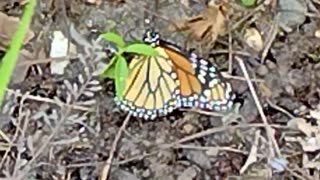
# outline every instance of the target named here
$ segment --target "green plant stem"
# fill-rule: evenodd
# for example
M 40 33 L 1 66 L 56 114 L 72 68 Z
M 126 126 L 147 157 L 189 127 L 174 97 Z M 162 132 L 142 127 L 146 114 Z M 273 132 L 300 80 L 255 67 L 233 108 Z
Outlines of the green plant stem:
M 17 58 L 19 54 L 19 51 L 21 47 L 26 33 L 29 28 L 30 23 L 33 15 L 35 6 L 36 4 L 36 0 L 29 0 L 28 4 L 25 6 L 23 14 L 19 23 L 17 27 L 17 29 L 12 38 L 6 53 L 0 65 L 0 106 L 1 106 L 3 98 L 13 70 L 16 63 Z

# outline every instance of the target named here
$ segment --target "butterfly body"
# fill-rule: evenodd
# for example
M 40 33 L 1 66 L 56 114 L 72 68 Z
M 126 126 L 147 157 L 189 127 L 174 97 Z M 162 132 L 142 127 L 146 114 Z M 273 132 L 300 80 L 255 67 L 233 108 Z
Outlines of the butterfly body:
M 230 83 L 224 81 L 217 69 L 208 61 L 197 56 L 196 54 L 183 52 L 176 46 L 170 43 L 161 40 L 158 34 L 152 31 L 147 31 L 144 37 L 144 42 L 152 45 L 159 54 L 157 57 L 138 55 L 131 59 L 129 66 L 129 75 L 126 81 L 126 86 L 122 100 L 116 97 L 116 102 L 124 111 L 131 112 L 134 116 L 146 119 L 153 119 L 159 116 L 163 116 L 180 107 L 197 107 L 205 109 L 220 111 L 229 109 L 232 105 L 234 97 Z

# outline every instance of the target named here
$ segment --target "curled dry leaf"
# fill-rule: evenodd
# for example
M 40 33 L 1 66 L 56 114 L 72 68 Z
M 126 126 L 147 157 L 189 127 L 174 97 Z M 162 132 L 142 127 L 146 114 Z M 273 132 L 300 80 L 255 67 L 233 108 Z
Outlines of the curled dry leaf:
M 221 9 L 222 9 L 222 5 L 209 5 L 201 14 L 190 18 L 184 19 L 176 20 L 173 25 L 168 26 L 169 31 L 188 31 L 189 35 L 190 38 L 194 38 L 198 41 L 207 42 L 214 42 L 218 36 L 218 35 L 222 35 L 225 31 L 225 17 Z
M 19 18 L 8 16 L 0 11 L 0 50 L 4 52 L 7 48 L 13 35 L 17 28 L 19 22 Z M 25 79 L 25 76 L 30 65 L 28 65 L 27 61 L 32 61 L 34 58 L 33 54 L 32 54 L 26 50 L 22 49 L 19 53 L 17 63 L 23 63 L 27 65 L 17 67 L 17 65 L 15 68 L 12 74 L 11 80 L 10 83 L 13 84 L 21 82 Z M 34 36 L 34 32 L 30 30 L 27 30 L 23 43 L 24 45 L 30 41 Z
M 318 125 L 314 126 L 312 125 L 304 119 L 302 118 L 294 118 L 288 122 L 288 126 L 290 127 L 298 130 L 305 134 L 306 137 L 302 138 L 298 138 L 297 140 L 301 145 L 304 151 L 307 152 L 312 152 L 316 151 L 320 149 L 320 126 Z
M 247 44 L 257 52 L 260 52 L 263 48 L 263 40 L 261 35 L 257 29 L 255 28 L 249 28 L 245 30 L 244 38 Z
M 19 18 L 8 16 L 5 14 L 1 12 L 0 13 L 0 50 L 4 51 L 8 45 L 11 39 L 13 34 L 16 30 L 17 26 L 19 22 Z M 25 44 L 31 40 L 34 36 L 34 32 L 30 30 L 29 29 L 26 33 L 23 43 L 24 44 Z

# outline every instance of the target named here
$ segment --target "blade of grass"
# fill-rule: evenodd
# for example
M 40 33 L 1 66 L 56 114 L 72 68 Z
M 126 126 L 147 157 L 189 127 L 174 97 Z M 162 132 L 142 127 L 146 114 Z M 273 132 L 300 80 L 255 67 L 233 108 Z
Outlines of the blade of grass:
M 3 98 L 5 91 L 10 79 L 13 70 L 16 63 L 16 60 L 19 54 L 19 51 L 21 47 L 25 35 L 28 29 L 34 12 L 34 8 L 36 4 L 36 0 L 29 0 L 28 4 L 25 6 L 23 14 L 19 23 L 17 27 L 17 29 L 12 38 L 6 53 L 2 60 L 2 62 L 0 65 L 0 106 L 1 106 Z

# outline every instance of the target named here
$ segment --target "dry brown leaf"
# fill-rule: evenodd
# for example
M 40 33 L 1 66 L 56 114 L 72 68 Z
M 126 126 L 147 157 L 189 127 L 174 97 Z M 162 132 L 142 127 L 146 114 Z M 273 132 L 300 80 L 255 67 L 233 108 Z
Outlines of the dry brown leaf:
M 22 63 L 23 61 L 23 65 L 19 66 L 16 65 L 14 69 L 12 74 L 10 83 L 13 84 L 19 83 L 24 81 L 26 75 L 29 68 L 31 64 L 25 63 L 29 61 L 30 62 L 34 60 L 34 55 L 32 54 L 28 51 L 24 49 L 22 49 L 19 53 L 18 59 L 17 60 L 17 64 Z
M 218 36 L 218 35 L 222 35 L 225 31 L 225 17 L 222 11 L 221 10 L 222 5 L 209 5 L 201 14 L 190 18 L 184 19 L 176 20 L 173 25 L 168 26 L 169 31 L 183 31 L 188 30 L 189 32 L 189 37 L 194 39 L 198 41 L 211 42 L 211 43 L 215 41 Z
M 0 49 L 1 51 L 5 51 L 10 42 L 11 39 L 15 31 L 19 22 L 19 18 L 8 16 L 0 11 Z M 11 81 L 10 83 L 13 84 L 21 82 L 24 80 L 29 66 L 26 62 L 25 64 L 27 65 L 20 66 L 16 66 L 12 74 Z M 32 54 L 26 50 L 22 49 L 19 53 L 18 60 L 17 58 L 17 63 L 20 63 L 33 60 L 34 58 L 33 54 Z M 24 44 L 28 43 L 34 36 L 34 32 L 30 30 L 27 30 L 23 43 Z
M 19 18 L 8 16 L 5 14 L 1 12 L 0 13 L 0 50 L 4 51 L 8 45 L 14 32 L 16 31 L 17 26 L 19 22 Z M 34 36 L 34 32 L 30 30 L 28 30 L 25 36 L 25 38 L 23 42 L 23 44 L 25 44 L 31 40 Z
M 262 37 L 259 31 L 255 28 L 249 28 L 245 30 L 244 38 L 247 44 L 257 52 L 259 52 L 263 49 L 264 45 Z

